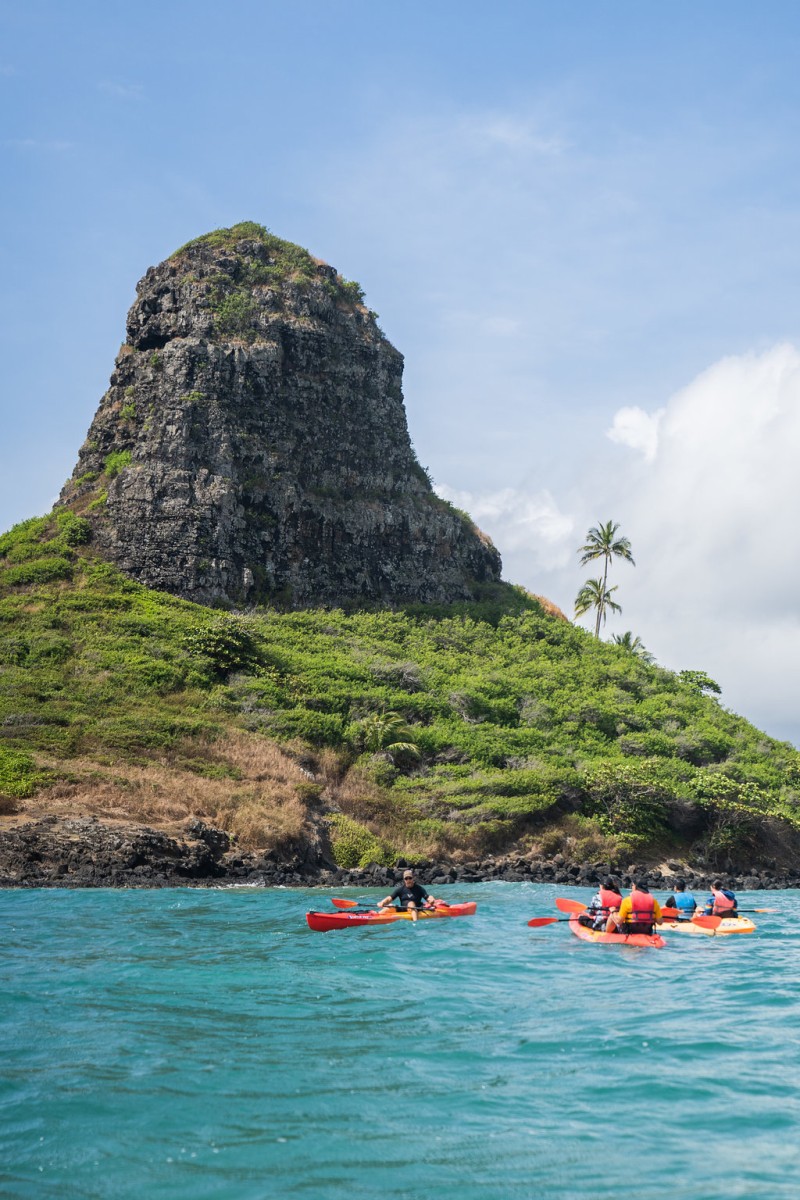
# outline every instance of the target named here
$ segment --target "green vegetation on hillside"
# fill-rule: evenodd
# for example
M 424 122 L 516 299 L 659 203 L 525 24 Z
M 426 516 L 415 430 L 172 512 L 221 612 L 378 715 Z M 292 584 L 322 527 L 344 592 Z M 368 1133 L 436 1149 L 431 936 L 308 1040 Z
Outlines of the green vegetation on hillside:
M 360 285 L 328 270 L 321 273 L 322 264 L 303 247 L 278 237 L 257 222 L 241 222 L 229 228 L 217 229 L 190 241 L 173 253 L 171 260 L 182 260 L 198 248 L 225 249 L 234 257 L 226 270 L 208 277 L 210 306 L 215 315 L 215 329 L 220 336 L 252 341 L 258 337 L 258 319 L 261 303 L 258 290 L 265 288 L 279 290 L 286 283 L 305 292 L 314 281 L 337 303 L 347 309 L 364 308 L 364 294 Z
M 642 855 L 677 849 L 688 839 L 698 842 L 711 862 L 763 853 L 765 818 L 775 818 L 787 834 L 800 827 L 800 753 L 764 735 L 707 694 L 711 682 L 701 671 L 678 675 L 651 664 L 626 645 L 607 644 L 544 610 L 521 590 L 498 584 L 481 603 L 348 613 L 339 610 L 220 612 L 148 590 L 92 555 L 87 522 L 63 511 L 23 523 L 0 539 L 0 789 L 7 805 L 62 794 L 113 796 L 118 810 L 154 788 L 181 793 L 168 809 L 171 816 L 208 815 L 254 843 L 296 834 L 308 812 L 327 802 L 331 840 L 341 859 L 408 854 L 481 853 L 539 839 L 578 855 Z

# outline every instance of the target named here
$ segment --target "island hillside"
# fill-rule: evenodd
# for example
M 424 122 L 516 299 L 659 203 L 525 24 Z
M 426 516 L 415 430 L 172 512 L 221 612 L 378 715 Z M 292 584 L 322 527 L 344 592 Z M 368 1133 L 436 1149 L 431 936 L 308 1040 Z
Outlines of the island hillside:
M 532 879 L 593 883 L 612 868 L 625 879 L 642 870 L 667 887 L 680 872 L 699 885 L 719 870 L 752 887 L 796 884 L 800 841 L 800 754 L 763 734 L 708 694 L 703 672 L 673 673 L 575 627 L 552 604 L 499 580 L 499 556 L 468 518 L 436 497 L 410 446 L 400 388 L 401 358 L 378 330 L 357 285 L 259 226 L 245 224 L 197 239 L 144 277 L 110 386 L 57 508 L 0 536 L 0 884 L 7 886 L 136 885 L 225 882 L 388 882 L 397 866 L 413 861 L 427 880 Z

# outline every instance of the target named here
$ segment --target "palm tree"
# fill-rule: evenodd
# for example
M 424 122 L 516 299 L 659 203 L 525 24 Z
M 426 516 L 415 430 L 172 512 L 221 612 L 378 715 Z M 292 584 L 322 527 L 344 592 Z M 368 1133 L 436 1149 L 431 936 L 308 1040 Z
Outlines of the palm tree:
M 654 662 L 654 657 L 646 648 L 638 635 L 634 636 L 631 631 L 627 631 L 620 635 L 616 634 L 612 635 L 612 642 L 628 651 L 646 663 L 650 663 Z
M 608 611 L 621 613 L 621 606 L 612 599 L 612 593 L 617 590 L 616 586 L 606 590 L 603 579 L 590 579 L 581 588 L 575 601 L 575 613 L 577 617 L 584 615 L 590 608 L 595 608 L 597 612 L 595 636 L 599 638 L 600 625 L 605 623 Z
M 620 525 L 609 520 L 607 523 L 592 528 L 588 531 L 586 542 L 577 552 L 582 555 L 580 562 L 584 565 L 601 558 L 603 559 L 603 574 L 600 591 L 604 595 L 611 595 L 606 590 L 608 569 L 612 558 L 619 557 L 635 565 L 629 539 L 616 536 Z M 614 607 L 604 604 L 598 608 L 595 636 L 599 638 L 601 615 L 605 621 L 605 607 Z M 596 605 L 594 601 L 582 608 L 582 613 Z
M 374 753 L 384 751 L 394 762 L 396 757 L 418 759 L 420 755 L 419 749 L 412 740 L 413 734 L 401 715 L 393 711 L 377 712 L 364 717 L 359 723 L 366 750 Z

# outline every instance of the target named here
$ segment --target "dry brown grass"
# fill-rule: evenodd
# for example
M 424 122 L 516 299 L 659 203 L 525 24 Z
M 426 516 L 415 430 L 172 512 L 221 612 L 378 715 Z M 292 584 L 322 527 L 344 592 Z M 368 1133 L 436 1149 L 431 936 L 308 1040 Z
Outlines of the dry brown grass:
M 618 840 L 612 835 L 606 834 L 594 819 L 571 814 L 566 816 L 556 825 L 551 826 L 525 840 L 527 851 L 547 858 L 561 852 L 568 861 L 576 862 L 607 861 L 617 858 L 619 850 Z
M 309 779 L 297 762 L 275 744 L 256 735 L 234 732 L 215 742 L 184 744 L 174 755 L 143 764 L 76 759 L 71 762 L 70 781 L 62 781 L 23 804 L 25 819 L 50 814 L 61 817 L 94 816 L 107 820 L 151 824 L 177 834 L 188 822 L 199 818 L 234 835 L 242 848 L 287 850 L 313 836 L 308 800 L 304 798 Z M 220 770 L 220 777 L 209 778 L 197 772 L 202 767 Z
M 528 594 L 538 601 L 542 608 L 547 614 L 558 618 L 569 623 L 569 619 L 563 611 L 553 602 L 546 597 L 535 593 L 529 592 Z

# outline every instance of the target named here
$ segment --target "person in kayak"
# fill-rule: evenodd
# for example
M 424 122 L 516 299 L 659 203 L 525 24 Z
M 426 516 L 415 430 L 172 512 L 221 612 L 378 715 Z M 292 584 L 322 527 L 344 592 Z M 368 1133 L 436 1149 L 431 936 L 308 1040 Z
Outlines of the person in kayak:
M 403 881 L 393 890 L 391 894 L 378 903 L 378 908 L 384 908 L 397 900 L 399 911 L 411 911 L 413 921 L 417 921 L 417 911 L 424 908 L 435 908 L 436 900 L 415 879 L 412 869 L 405 869 L 403 875 Z
M 721 879 L 717 879 L 712 882 L 711 893 L 705 903 L 705 916 L 738 917 L 737 900 L 734 892 L 723 887 Z
M 676 880 L 674 891 L 666 901 L 664 907 L 678 909 L 680 914 L 679 920 L 689 921 L 697 908 L 697 903 L 694 895 L 686 890 L 686 881 L 682 878 Z
M 650 893 L 646 884 L 642 881 L 637 881 L 632 884 L 631 894 L 624 898 L 618 912 L 610 913 L 605 932 L 615 934 L 653 934 L 654 924 L 662 924 L 662 914 L 660 905 Z
M 605 879 L 588 906 L 585 914 L 581 914 L 578 918 L 579 923 L 589 928 L 601 930 L 605 928 L 610 912 L 619 910 L 623 899 L 615 880 L 610 876 Z

